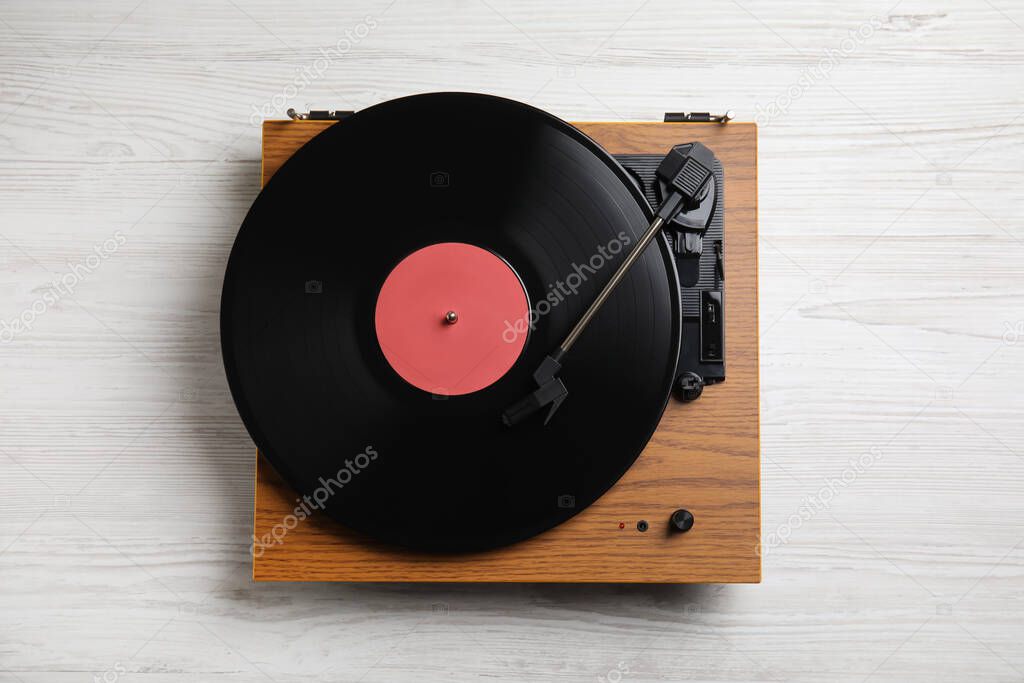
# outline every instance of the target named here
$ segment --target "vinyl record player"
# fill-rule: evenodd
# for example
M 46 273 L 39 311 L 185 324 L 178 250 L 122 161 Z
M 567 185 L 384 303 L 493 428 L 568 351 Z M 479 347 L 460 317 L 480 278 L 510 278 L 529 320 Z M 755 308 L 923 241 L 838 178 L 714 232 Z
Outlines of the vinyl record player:
M 396 99 L 358 112 L 315 112 L 264 125 L 263 188 L 239 232 L 225 276 L 221 321 L 225 364 L 235 403 L 258 448 L 253 551 L 255 580 L 659 582 L 755 582 L 760 580 L 756 232 L 756 128 L 751 124 L 712 122 L 699 115 L 666 115 L 666 123 L 567 123 L 526 105 L 484 95 L 443 93 Z

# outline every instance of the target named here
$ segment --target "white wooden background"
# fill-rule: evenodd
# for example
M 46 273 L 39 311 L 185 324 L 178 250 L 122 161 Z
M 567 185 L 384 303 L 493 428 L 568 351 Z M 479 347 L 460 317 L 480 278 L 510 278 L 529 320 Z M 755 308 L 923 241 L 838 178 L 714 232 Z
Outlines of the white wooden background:
M 793 0 L 583 2 L 563 0 L 319 1 L 4 0 L 0 7 L 0 644 L 0 682 L 517 680 L 596 681 L 1007 681 L 1024 679 L 1024 274 L 1023 0 L 867 0 L 839 3 Z M 440 89 L 480 90 L 524 100 L 571 119 L 657 119 L 665 110 L 735 110 L 741 120 L 760 119 L 762 424 L 764 532 L 788 539 L 767 551 L 763 585 L 673 587 L 252 585 L 247 576 L 254 452 L 227 394 L 216 330 L 221 279 L 230 243 L 258 187 L 259 132 L 253 112 L 306 105 L 357 109 L 399 95 Z M 864 453 L 869 464 L 821 505 L 828 484 Z M 310 79 L 322 47 L 330 56 L 328 67 Z M 32 329 L 5 332 L 2 324 L 28 319 Z M 63 277 L 74 292 L 52 293 Z

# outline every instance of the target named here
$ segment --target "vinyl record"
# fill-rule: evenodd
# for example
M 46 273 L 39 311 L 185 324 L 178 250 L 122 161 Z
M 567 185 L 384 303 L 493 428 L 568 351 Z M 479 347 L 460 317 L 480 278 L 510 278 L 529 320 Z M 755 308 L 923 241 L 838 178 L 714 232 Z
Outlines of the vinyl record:
M 567 355 L 561 373 L 569 397 L 546 426 L 542 414 L 512 428 L 502 424 L 501 412 L 536 388 L 530 375 L 556 347 L 649 223 L 652 209 L 616 161 L 577 129 L 539 110 L 512 101 L 481 95 L 444 93 L 410 97 L 374 106 L 331 126 L 299 150 L 270 180 L 246 216 L 231 253 L 223 287 L 221 326 L 224 360 L 233 398 L 256 445 L 311 509 L 322 509 L 345 526 L 384 541 L 429 551 L 479 550 L 519 541 L 565 521 L 597 499 L 625 473 L 651 436 L 667 403 L 680 349 L 680 301 L 672 256 L 663 237 L 648 249 Z

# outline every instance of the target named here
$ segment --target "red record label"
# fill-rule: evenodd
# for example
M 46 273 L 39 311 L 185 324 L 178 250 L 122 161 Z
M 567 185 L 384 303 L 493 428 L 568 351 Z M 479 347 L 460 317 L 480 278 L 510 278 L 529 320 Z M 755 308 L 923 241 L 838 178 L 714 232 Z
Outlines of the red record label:
M 467 394 L 486 388 L 505 375 L 518 359 L 526 343 L 529 301 L 520 278 L 505 261 L 490 251 L 469 244 L 450 242 L 431 245 L 414 252 L 398 263 L 385 280 L 378 296 L 375 312 L 375 329 L 381 349 L 390 366 L 408 383 L 432 394 L 451 396 Z

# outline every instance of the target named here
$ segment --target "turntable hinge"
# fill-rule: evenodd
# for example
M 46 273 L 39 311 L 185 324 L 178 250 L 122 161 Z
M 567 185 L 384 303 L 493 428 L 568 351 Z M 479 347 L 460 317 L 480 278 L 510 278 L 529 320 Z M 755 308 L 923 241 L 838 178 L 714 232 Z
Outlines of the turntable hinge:
M 727 123 L 735 117 L 733 110 L 728 110 L 723 114 L 713 114 L 706 112 L 667 112 L 664 116 L 664 122 L 710 122 Z
M 333 120 L 338 121 L 346 118 L 355 112 L 351 110 L 311 110 L 307 112 L 299 113 L 295 109 L 291 108 L 287 110 L 287 115 L 293 120 Z

